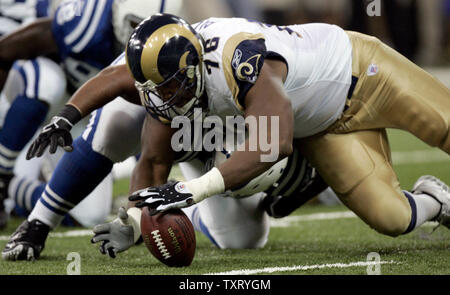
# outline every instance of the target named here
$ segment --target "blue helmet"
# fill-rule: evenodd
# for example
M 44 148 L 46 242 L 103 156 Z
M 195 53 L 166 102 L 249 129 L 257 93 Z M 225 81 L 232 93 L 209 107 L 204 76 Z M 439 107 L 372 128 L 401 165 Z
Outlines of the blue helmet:
M 135 85 L 141 93 L 141 98 L 147 110 L 159 116 L 169 120 L 178 115 L 191 116 L 195 107 L 199 105 L 204 90 L 203 67 L 204 42 L 201 36 L 184 20 L 171 14 L 156 14 L 141 22 L 134 30 L 127 44 L 126 51 L 126 61 L 129 69 L 136 81 Z M 177 89 L 163 96 L 161 90 L 176 85 Z

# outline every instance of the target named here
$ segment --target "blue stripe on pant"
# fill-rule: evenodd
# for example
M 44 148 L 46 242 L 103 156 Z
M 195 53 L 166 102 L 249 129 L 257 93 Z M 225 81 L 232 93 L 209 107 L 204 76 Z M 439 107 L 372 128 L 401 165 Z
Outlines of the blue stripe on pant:
M 39 99 L 39 88 L 40 72 L 38 63 L 36 59 L 35 59 L 31 61 L 35 74 L 34 94 L 34 97 L 32 98 Z
M 411 207 L 411 220 L 409 225 L 405 232 L 402 234 L 406 234 L 408 233 L 415 229 L 417 217 L 417 209 L 416 204 L 413 198 L 410 194 L 409 192 L 403 191 L 404 194 L 407 198 Z

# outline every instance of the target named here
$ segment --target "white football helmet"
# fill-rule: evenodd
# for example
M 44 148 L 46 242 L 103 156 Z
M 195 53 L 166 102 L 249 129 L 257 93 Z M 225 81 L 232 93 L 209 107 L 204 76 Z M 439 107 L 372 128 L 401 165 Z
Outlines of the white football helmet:
M 288 161 L 287 157 L 276 163 L 270 168 L 244 185 L 239 188 L 231 190 L 228 194 L 228 196 L 236 198 L 243 198 L 251 196 L 256 193 L 263 192 L 267 190 L 272 186 L 277 186 L 277 183 L 282 175 L 285 168 L 286 168 Z M 214 166 L 217 167 L 227 160 L 231 155 L 231 153 L 227 151 L 216 151 L 215 156 L 214 162 Z
M 162 12 L 177 15 L 181 14 L 182 0 L 115 0 L 112 9 L 112 23 L 116 39 L 125 46 L 134 28 L 144 19 L 154 14 Z

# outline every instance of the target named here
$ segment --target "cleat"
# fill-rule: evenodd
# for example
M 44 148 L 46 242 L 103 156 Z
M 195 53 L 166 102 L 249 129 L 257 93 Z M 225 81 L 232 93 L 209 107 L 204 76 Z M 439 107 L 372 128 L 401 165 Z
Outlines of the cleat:
M 429 175 L 425 175 L 420 177 L 413 186 L 412 193 L 421 193 L 429 195 L 441 204 L 441 209 L 439 213 L 432 221 L 436 221 L 450 229 L 450 190 L 448 186 L 443 182 L 437 178 Z
M 50 230 L 49 226 L 37 220 L 33 220 L 30 222 L 25 220 L 11 236 L 2 253 L 2 258 L 5 260 L 17 261 L 15 260 L 25 260 L 32 261 L 39 258 L 40 254 L 44 248 L 46 239 Z

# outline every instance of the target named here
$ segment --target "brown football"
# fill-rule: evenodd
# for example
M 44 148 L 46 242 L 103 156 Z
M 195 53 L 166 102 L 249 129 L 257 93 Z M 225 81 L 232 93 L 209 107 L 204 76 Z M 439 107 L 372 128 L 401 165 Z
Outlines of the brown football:
M 196 241 L 195 232 L 192 224 L 184 212 L 180 209 L 173 209 L 151 216 L 147 207 L 142 210 L 141 223 L 141 229 L 142 237 L 147 247 L 154 257 L 168 266 L 175 267 L 189 266 L 194 258 L 196 245 Z

